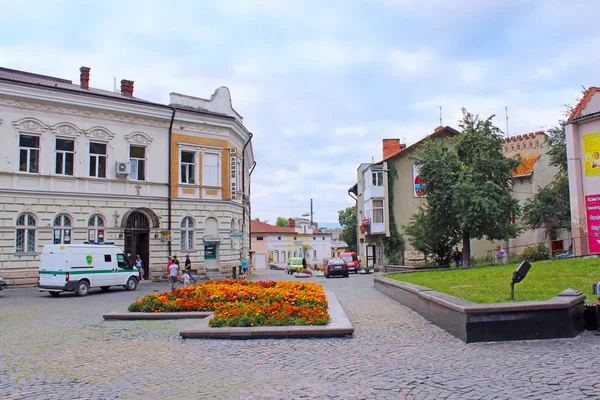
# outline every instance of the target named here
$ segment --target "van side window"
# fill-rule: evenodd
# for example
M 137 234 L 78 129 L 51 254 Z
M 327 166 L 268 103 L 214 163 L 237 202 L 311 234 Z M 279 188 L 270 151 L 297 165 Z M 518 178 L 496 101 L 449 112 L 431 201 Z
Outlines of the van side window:
M 112 262 L 112 258 L 110 254 L 106 254 L 108 255 L 104 255 L 104 261 L 107 262 Z
M 126 258 L 124 254 L 117 254 L 117 261 L 118 267 L 123 268 L 131 269 L 132 268 L 130 264 L 128 259 Z

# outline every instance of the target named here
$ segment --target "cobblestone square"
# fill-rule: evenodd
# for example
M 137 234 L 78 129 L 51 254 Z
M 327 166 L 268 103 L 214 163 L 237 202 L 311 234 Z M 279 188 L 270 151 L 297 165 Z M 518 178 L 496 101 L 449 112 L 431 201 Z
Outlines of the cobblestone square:
M 428 322 L 417 314 L 391 300 L 373 288 L 372 275 L 352 275 L 348 278 L 327 279 L 319 277 L 309 278 L 334 291 L 355 329 L 353 338 L 315 339 L 219 340 L 181 339 L 179 332 L 194 324 L 194 320 L 146 321 L 104 321 L 101 316 L 108 311 L 126 308 L 130 302 L 147 293 L 169 290 L 168 284 L 143 282 L 134 293 L 113 287 L 108 294 L 95 289 L 85 298 L 66 293 L 54 298 L 33 288 L 0 291 L 0 398 L 15 399 L 425 399 L 588 399 L 600 397 L 600 338 L 588 331 L 573 339 L 466 344 Z M 296 279 L 281 271 L 263 271 L 252 279 Z

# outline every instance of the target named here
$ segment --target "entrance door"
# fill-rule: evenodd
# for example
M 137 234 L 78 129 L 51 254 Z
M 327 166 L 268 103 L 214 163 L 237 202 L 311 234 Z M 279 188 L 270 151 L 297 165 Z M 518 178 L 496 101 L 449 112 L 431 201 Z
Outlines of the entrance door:
M 375 264 L 376 259 L 375 250 L 375 246 L 373 245 L 367 245 L 366 247 L 367 261 L 367 267 L 369 268 L 373 268 Z
M 149 280 L 150 254 L 149 246 L 150 230 L 149 219 L 145 214 L 139 211 L 133 211 L 127 220 L 125 230 L 125 246 L 124 250 L 133 265 L 135 265 L 135 257 L 139 254 L 144 264 L 144 278 Z

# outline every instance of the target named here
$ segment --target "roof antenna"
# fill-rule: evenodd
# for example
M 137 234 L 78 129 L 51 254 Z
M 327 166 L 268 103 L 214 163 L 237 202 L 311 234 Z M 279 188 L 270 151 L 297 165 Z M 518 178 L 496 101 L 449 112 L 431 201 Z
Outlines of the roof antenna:
M 116 77 L 114 77 L 114 92 L 117 92 L 117 84 Z
M 439 107 L 439 122 L 440 120 L 439 124 L 441 124 L 438 126 L 443 126 L 442 119 L 442 107 L 441 105 L 437 107 Z
M 372 155 L 372 165 L 374 162 L 374 157 Z
M 509 138 L 508 123 L 508 117 L 507 106 L 505 106 L 506 125 L 506 136 L 507 140 Z

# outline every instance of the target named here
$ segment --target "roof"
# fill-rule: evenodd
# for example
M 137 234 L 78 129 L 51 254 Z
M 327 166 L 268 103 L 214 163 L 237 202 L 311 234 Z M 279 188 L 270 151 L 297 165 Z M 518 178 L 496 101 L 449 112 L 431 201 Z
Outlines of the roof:
M 284 227 L 280 227 L 261 222 L 257 221 L 251 220 L 251 234 L 258 233 L 297 233 L 294 228 Z
M 584 93 L 582 98 L 577 105 L 569 117 L 567 122 L 570 122 L 582 117 L 581 112 L 585 109 L 587 105 L 594 95 L 600 88 L 596 87 L 589 87 Z
M 429 139 L 435 139 L 439 137 L 444 135 L 448 135 L 455 136 L 461 133 L 453 128 L 448 126 L 442 127 L 440 126 L 435 129 L 434 132 L 427 136 L 421 140 L 407 147 L 400 151 L 385 158 L 381 161 L 374 164 L 378 164 L 389 160 L 395 157 L 407 154 L 415 149 L 424 142 Z
M 533 168 L 540 156 L 522 158 L 522 164 L 517 167 L 512 173 L 514 177 L 523 177 L 530 176 L 533 172 Z

